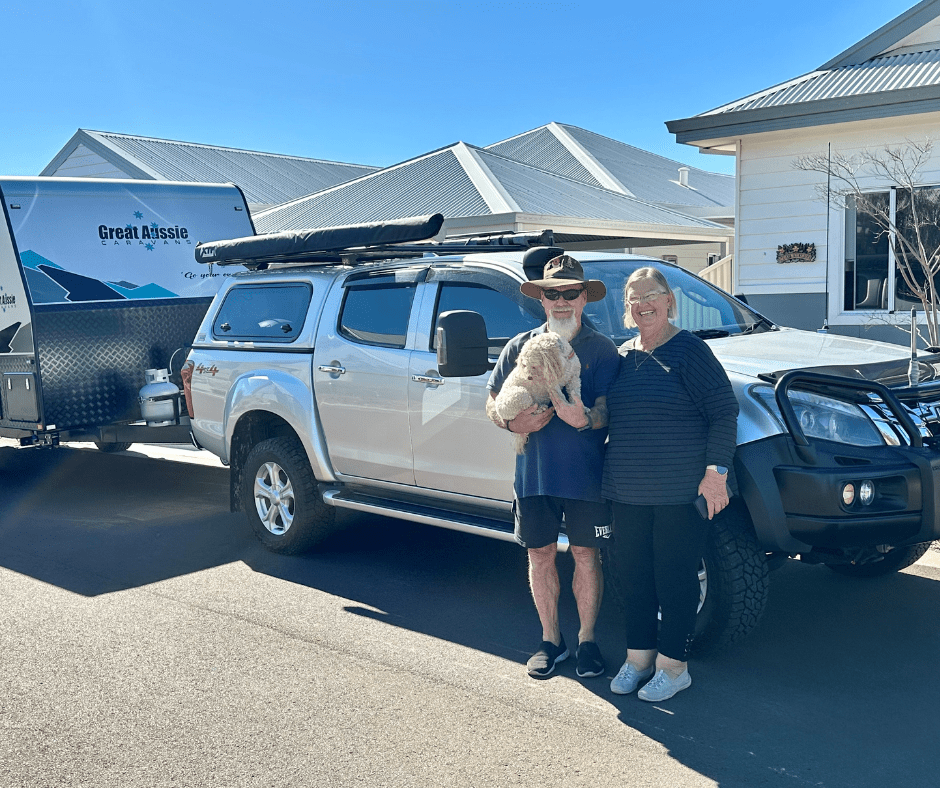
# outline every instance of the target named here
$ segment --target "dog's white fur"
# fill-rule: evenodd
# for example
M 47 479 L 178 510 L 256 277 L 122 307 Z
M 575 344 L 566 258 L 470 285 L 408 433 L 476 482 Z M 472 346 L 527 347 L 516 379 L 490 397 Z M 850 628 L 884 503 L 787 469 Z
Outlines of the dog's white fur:
M 530 338 L 523 346 L 516 361 L 516 365 L 507 377 L 495 401 L 496 412 L 506 423 L 522 411 L 536 403 L 540 406 L 536 412 L 541 412 L 551 405 L 551 394 L 555 393 L 556 399 L 572 404 L 581 394 L 580 361 L 568 341 L 555 332 L 546 332 Z M 513 433 L 513 444 L 517 454 L 523 454 L 528 435 Z M 541 367 L 541 374 L 533 371 L 532 367 Z M 565 399 L 564 386 L 570 399 Z

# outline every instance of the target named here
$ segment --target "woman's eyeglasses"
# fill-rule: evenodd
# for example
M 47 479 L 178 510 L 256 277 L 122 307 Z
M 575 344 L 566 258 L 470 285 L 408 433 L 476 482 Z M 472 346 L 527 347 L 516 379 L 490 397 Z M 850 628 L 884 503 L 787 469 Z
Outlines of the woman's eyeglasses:
M 668 294 L 662 291 L 655 291 L 642 296 L 632 296 L 627 298 L 627 303 L 631 306 L 646 303 L 651 303 L 656 301 L 661 297 Z
M 563 298 L 567 301 L 571 301 L 575 300 L 584 292 L 586 288 L 578 288 L 561 291 L 554 289 L 547 289 L 542 291 L 546 299 L 553 301 Z

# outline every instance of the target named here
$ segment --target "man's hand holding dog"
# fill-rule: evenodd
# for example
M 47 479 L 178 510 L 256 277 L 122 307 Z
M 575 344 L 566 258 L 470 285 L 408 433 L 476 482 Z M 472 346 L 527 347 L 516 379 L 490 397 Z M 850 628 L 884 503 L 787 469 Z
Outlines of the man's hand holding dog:
M 552 394 L 551 398 L 555 411 L 560 419 L 576 429 L 584 428 L 588 423 L 585 407 L 579 396 L 574 395 L 570 403 Z
M 525 434 L 539 431 L 550 421 L 556 411 L 551 407 L 539 413 L 534 413 L 539 406 L 536 404 L 522 411 L 512 419 L 507 422 L 507 427 L 511 432 Z

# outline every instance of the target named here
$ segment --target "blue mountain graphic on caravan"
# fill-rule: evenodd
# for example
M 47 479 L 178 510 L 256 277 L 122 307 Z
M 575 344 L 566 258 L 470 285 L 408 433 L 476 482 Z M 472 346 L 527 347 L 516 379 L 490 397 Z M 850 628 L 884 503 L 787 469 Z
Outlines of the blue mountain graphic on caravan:
M 178 294 L 151 282 L 140 286 L 126 281 L 116 282 L 106 281 L 70 272 L 31 250 L 27 250 L 20 255 L 33 303 L 51 303 L 124 300 L 129 299 L 146 299 L 175 298 Z

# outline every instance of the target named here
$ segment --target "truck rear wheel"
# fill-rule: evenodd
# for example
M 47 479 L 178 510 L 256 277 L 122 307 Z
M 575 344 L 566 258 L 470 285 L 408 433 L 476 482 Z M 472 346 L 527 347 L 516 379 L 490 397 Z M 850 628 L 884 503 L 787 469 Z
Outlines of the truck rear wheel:
M 111 453 L 128 450 L 133 443 L 127 442 L 105 442 L 95 441 L 95 445 L 100 452 Z
M 842 575 L 860 578 L 870 578 L 879 577 L 894 573 L 911 566 L 924 555 L 931 546 L 932 542 L 927 542 L 902 547 L 894 548 L 883 554 L 882 558 L 869 563 L 855 564 L 827 564 L 828 568 L 837 573 Z
M 323 502 L 317 491 L 317 484 L 301 442 L 294 437 L 275 437 L 260 442 L 251 450 L 242 469 L 242 499 L 248 519 L 256 535 L 269 550 L 284 554 L 296 554 L 308 550 L 335 530 L 335 510 Z
M 699 570 L 700 599 L 692 648 L 693 653 L 719 649 L 743 638 L 757 625 L 766 607 L 769 586 L 766 554 L 759 546 L 746 508 L 740 500 L 734 500 L 730 506 L 712 520 L 703 558 Z M 614 553 L 607 549 L 604 555 L 604 573 L 607 590 L 622 606 L 624 597 Z

